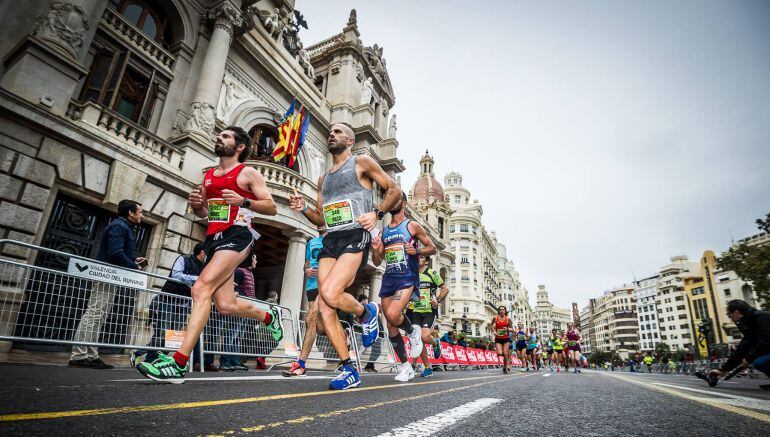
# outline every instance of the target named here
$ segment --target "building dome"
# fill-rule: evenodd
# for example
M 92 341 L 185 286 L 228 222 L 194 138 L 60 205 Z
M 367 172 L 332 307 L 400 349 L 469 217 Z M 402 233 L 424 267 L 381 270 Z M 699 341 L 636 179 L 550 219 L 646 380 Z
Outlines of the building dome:
M 423 201 L 428 202 L 432 190 L 433 198 L 440 201 L 444 201 L 444 191 L 442 186 L 433 174 L 433 159 L 426 149 L 426 154 L 420 159 L 421 173 L 411 190 L 414 200 L 417 202 Z

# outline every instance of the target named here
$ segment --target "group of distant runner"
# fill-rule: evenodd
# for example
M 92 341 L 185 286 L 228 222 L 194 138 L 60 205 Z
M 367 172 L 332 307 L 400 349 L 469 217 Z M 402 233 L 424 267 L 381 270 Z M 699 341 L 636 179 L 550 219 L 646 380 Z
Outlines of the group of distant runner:
M 497 313 L 492 322 L 492 327 L 495 333 L 495 342 L 497 354 L 503 357 L 503 373 L 509 373 L 511 369 L 511 348 L 515 348 L 516 356 L 521 364 L 521 371 L 537 371 L 543 368 L 549 369 L 553 372 L 560 372 L 562 367 L 568 372 L 571 364 L 574 373 L 580 373 L 585 360 L 584 356 L 581 354 L 580 343 L 581 336 L 572 323 L 568 323 L 566 332 L 554 328 L 548 338 L 539 337 L 535 327 L 525 328 L 524 322 L 518 322 L 515 329 L 504 305 L 500 306 Z
M 338 123 L 331 126 L 328 136 L 328 149 L 334 159 L 331 169 L 319 178 L 316 206 L 311 208 L 304 197 L 295 191 L 290 197 L 290 208 L 316 226 L 320 235 L 308 243 L 305 270 L 307 299 L 306 332 L 298 359 L 283 376 L 302 376 L 317 334 L 326 335 L 340 359 L 339 373 L 330 381 L 329 389 L 342 390 L 361 385 L 359 371 L 351 362 L 346 333 L 338 318 L 338 310 L 352 314 L 358 319 L 364 348 L 371 347 L 380 337 L 380 315 L 384 315 L 389 340 L 400 363 L 395 380 L 405 382 L 415 378 L 413 363 L 421 358 L 425 369 L 421 376 L 430 376 L 432 372 L 427 345 L 431 345 L 435 359 L 442 353 L 435 329 L 438 307 L 446 297 L 448 290 L 441 277 L 429 267 L 431 257 L 437 250 L 424 228 L 417 222 L 406 217 L 407 196 L 370 156 L 351 154 L 355 136 L 349 125 Z M 181 383 L 188 370 L 189 357 L 209 317 L 211 304 L 222 314 L 255 319 L 265 324 L 276 342 L 283 338 L 283 327 L 279 309 L 273 305 L 266 312 L 251 301 L 239 298 L 233 287 L 233 274 L 236 268 L 246 263 L 258 234 L 252 227 L 252 218 L 258 215 L 276 215 L 277 207 L 260 172 L 243 164 L 251 151 L 251 142 L 246 130 L 229 125 L 216 138 L 215 152 L 219 159 L 218 165 L 206 171 L 202 184 L 190 193 L 188 200 L 194 215 L 208 219 L 205 247 L 205 267 L 192 287 L 193 304 L 182 346 L 173 355 L 159 354 L 156 360 L 139 363 L 136 370 L 154 381 Z M 516 330 L 502 306 L 493 323 L 496 334 L 497 353 L 504 357 L 503 373 L 510 372 L 510 345 L 514 346 L 526 372 L 548 366 L 555 369 L 572 364 L 576 373 L 580 371 L 580 335 L 570 324 L 565 334 L 555 330 L 548 339 L 541 342 L 534 328 L 526 330 L 521 322 Z M 353 295 L 345 292 L 368 261 L 370 250 L 374 265 L 386 264 L 379 294 L 380 304 L 357 300 Z M 384 199 L 376 207 L 372 201 L 374 185 L 385 191 Z M 391 216 L 380 229 L 377 225 L 387 213 Z M 408 357 L 402 330 L 411 346 Z

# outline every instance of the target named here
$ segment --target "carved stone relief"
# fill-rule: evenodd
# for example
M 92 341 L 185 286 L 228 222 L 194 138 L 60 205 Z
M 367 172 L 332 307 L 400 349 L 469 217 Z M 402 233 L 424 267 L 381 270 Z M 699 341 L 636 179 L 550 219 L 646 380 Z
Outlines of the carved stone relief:
M 83 43 L 83 38 L 85 33 L 89 28 L 88 21 L 85 12 L 82 7 L 61 1 L 54 1 L 51 4 L 47 13 L 39 17 L 32 30 L 32 34 L 55 43 L 64 49 L 75 58 L 77 54 Z

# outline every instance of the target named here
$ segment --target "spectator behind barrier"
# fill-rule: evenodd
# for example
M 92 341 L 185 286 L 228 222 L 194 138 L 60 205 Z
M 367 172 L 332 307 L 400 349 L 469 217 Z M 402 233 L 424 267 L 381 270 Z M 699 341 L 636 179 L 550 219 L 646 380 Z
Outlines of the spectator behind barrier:
M 456 334 L 455 331 L 447 331 L 442 337 L 441 335 L 440 341 L 442 341 L 452 345 L 456 344 L 457 340 Z
M 147 261 L 144 257 L 135 257 L 136 240 L 133 227 L 141 222 L 143 215 L 141 204 L 135 201 L 125 199 L 118 202 L 118 218 L 111 221 L 105 229 L 101 237 L 97 260 L 124 268 L 133 269 L 142 269 Z M 88 306 L 79 323 L 73 339 L 74 342 L 97 343 L 103 326 L 111 310 L 117 287 L 113 285 L 98 281 L 94 281 L 88 302 Z M 98 369 L 110 369 L 115 366 L 104 363 L 99 356 L 97 347 L 74 345 L 69 362 L 69 367 L 82 367 Z
M 743 300 L 736 299 L 728 302 L 727 309 L 727 315 L 736 325 L 742 334 L 741 342 L 722 367 L 711 371 L 711 375 L 721 376 L 738 366 L 746 368 L 750 365 L 760 372 L 770 376 L 770 312 L 762 311 L 752 307 Z M 770 384 L 759 386 L 766 390 L 770 390 Z

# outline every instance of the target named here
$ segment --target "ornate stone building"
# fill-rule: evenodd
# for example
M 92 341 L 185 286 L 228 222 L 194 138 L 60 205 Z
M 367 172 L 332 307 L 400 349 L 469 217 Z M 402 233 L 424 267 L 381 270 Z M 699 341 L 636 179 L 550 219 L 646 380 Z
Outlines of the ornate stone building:
M 539 336 L 546 338 L 551 333 L 552 329 L 557 329 L 566 331 L 567 323 L 572 322 L 572 315 L 571 310 L 556 307 L 550 302 L 547 289 L 545 285 L 539 285 L 536 298 L 535 321 L 533 326 L 537 328 Z
M 395 120 L 388 118 L 395 100 L 381 47 L 364 45 L 353 10 L 339 34 L 305 48 L 297 33 L 304 23 L 292 0 L 68 0 L 51 2 L 2 3 L 0 111 L 0 236 L 92 257 L 97 254 L 100 230 L 115 216 L 117 201 L 126 198 L 142 202 L 146 220 L 137 233 L 138 254 L 148 257 L 150 270 L 166 275 L 179 253 L 190 253 L 194 244 L 204 238 L 205 223 L 187 212 L 187 193 L 202 180 L 203 170 L 215 163 L 212 135 L 231 123 L 249 130 L 256 147 L 246 163 L 262 172 L 278 207 L 278 215 L 254 219 L 262 238 L 254 246 L 260 261 L 255 275 L 258 298 L 272 290 L 280 291 L 280 303 L 297 312 L 303 305 L 303 266 L 306 241 L 318 233 L 304 217 L 288 208 L 288 197 L 295 188 L 314 206 L 317 198 L 317 178 L 332 165 L 325 141 L 331 123 L 348 122 L 357 134 L 353 153 L 372 155 L 393 178 L 405 168 L 396 155 Z M 290 169 L 285 162 L 274 162 L 271 153 L 277 139 L 276 125 L 294 97 L 309 110 L 312 121 L 297 163 Z M 377 294 L 381 271 L 369 264 L 349 291 Z M 57 269 L 66 268 L 50 257 L 44 262 L 27 250 L 7 247 L 2 255 Z M 7 300 L 21 306 L 24 294 L 5 290 Z
M 520 284 L 519 277 L 512 262 L 507 259 L 505 247 L 497 241 L 495 233 L 487 230 L 482 223 L 483 209 L 478 200 L 472 199 L 470 193 L 462 184 L 462 176 L 458 173 L 452 172 L 444 177 L 445 186 L 444 191 L 445 201 L 453 211 L 449 224 L 449 235 L 451 248 L 454 253 L 454 268 L 450 282 L 451 306 L 449 312 L 454 328 L 474 337 L 489 337 L 491 333 L 489 325 L 499 306 L 503 305 L 507 307 L 513 318 L 531 317 L 531 312 L 526 291 Z

